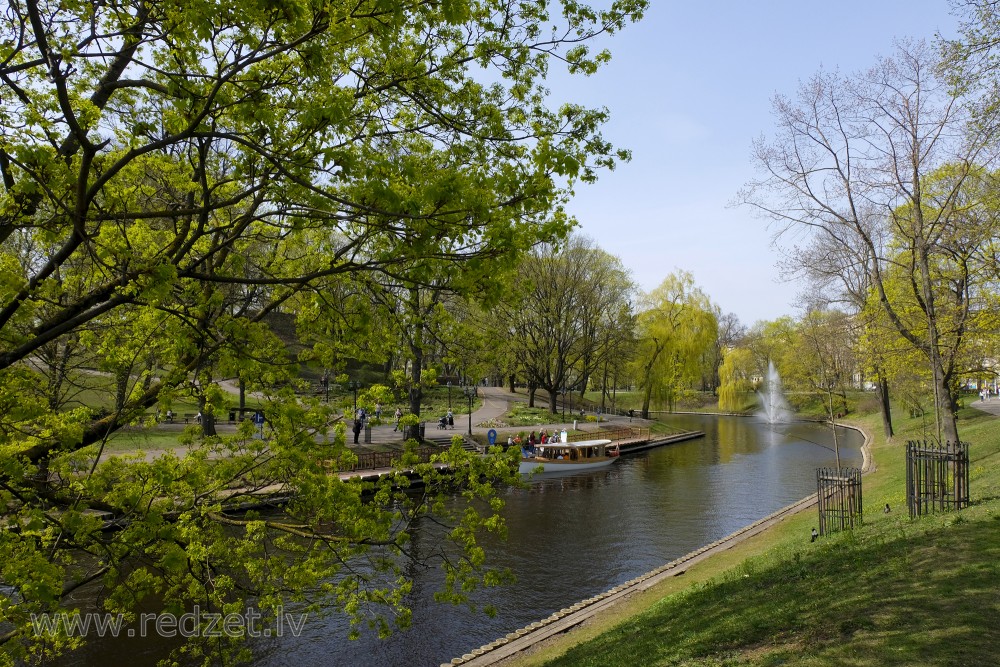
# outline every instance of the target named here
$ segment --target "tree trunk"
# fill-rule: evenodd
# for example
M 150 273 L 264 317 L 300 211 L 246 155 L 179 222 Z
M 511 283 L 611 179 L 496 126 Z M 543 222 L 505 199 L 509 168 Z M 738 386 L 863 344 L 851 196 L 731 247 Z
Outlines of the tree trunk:
M 246 382 L 243 377 L 239 377 L 239 418 L 242 419 L 245 410 L 246 404 Z
M 888 380 L 884 376 L 881 369 L 876 369 L 876 394 L 879 402 L 882 419 L 884 434 L 886 438 L 891 438 L 894 434 L 892 422 Z
M 936 410 L 941 442 L 957 445 L 959 441 L 959 434 L 957 424 L 957 416 L 952 398 L 948 379 L 941 365 L 940 355 L 933 351 L 931 355 L 934 373 Z
M 120 412 L 124 408 L 128 394 L 128 385 L 130 378 L 128 370 L 119 368 L 115 373 L 115 385 L 116 389 L 115 396 L 115 411 Z
M 217 435 L 216 426 L 215 413 L 208 409 L 208 405 L 203 395 L 198 397 L 198 403 L 199 411 L 202 416 L 201 420 L 202 432 L 204 436 L 209 437 Z

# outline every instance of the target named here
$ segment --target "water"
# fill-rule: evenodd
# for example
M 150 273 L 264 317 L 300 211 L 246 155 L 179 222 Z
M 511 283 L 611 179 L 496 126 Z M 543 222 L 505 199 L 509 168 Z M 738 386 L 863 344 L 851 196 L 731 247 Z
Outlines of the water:
M 706 437 L 625 457 L 607 469 L 537 480 L 527 488 L 506 493 L 509 541 L 491 545 L 492 565 L 512 567 L 518 577 L 517 584 L 487 591 L 478 601 L 494 603 L 500 612 L 496 618 L 432 601 L 442 576 L 435 570 L 414 570 L 415 586 L 409 602 L 413 609 L 413 627 L 381 642 L 370 635 L 348 642 L 342 617 L 309 618 L 301 636 L 254 640 L 255 664 L 269 667 L 439 665 L 576 602 L 605 591 L 727 535 L 816 491 L 815 468 L 836 465 L 830 428 L 803 423 L 767 424 L 753 418 L 673 416 L 671 424 L 706 433 Z M 164 647 L 148 643 L 128 649 L 122 644 L 94 646 L 76 658 L 94 664 L 154 665 Z M 861 466 L 860 436 L 853 432 L 839 432 L 844 466 Z M 415 536 L 416 543 L 431 544 L 437 537 L 430 529 Z
M 761 404 L 761 408 L 757 415 L 768 424 L 779 424 L 793 421 L 794 414 L 785 398 L 780 377 L 772 361 L 768 362 L 768 370 L 763 392 L 756 392 Z
M 508 492 L 506 515 L 510 534 L 506 544 L 494 545 L 494 564 L 511 567 L 518 575 L 517 584 L 488 592 L 489 599 L 500 611 L 497 619 L 433 602 L 432 593 L 441 578 L 434 572 L 422 572 L 413 595 L 414 628 L 381 642 L 366 639 L 356 642 L 343 641 L 343 625 L 336 617 L 310 622 L 302 639 L 283 641 L 257 663 L 271 666 L 340 665 L 439 665 L 576 602 L 605 591 L 731 533 L 816 491 L 815 468 L 835 465 L 831 430 L 812 424 L 763 424 L 750 418 L 678 416 L 669 421 L 685 428 L 705 431 L 707 437 L 626 457 L 606 470 L 538 480 L 528 489 Z M 860 435 L 841 432 L 843 465 L 861 466 Z

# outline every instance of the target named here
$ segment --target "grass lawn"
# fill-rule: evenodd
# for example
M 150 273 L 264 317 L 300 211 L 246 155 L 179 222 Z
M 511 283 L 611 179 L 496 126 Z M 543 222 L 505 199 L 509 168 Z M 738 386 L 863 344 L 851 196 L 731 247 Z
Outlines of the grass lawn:
M 809 531 L 817 524 L 815 508 L 788 519 L 771 530 L 695 566 L 603 614 L 582 627 L 506 664 L 563 666 L 708 665 L 844 665 L 861 666 L 906 665 L 1000 665 L 1000 502 L 1000 419 L 966 409 L 960 427 L 963 439 L 972 443 L 972 506 L 962 511 L 910 520 L 905 509 L 905 442 L 907 437 L 923 439 L 921 419 L 905 420 L 897 425 L 905 432 L 889 443 L 878 437 L 872 447 L 877 470 L 863 477 L 865 520 L 863 527 L 810 542 Z M 875 433 L 877 418 L 867 418 L 865 426 Z M 881 512 L 887 502 L 893 511 Z
M 186 447 L 180 442 L 181 430 L 165 430 L 142 428 L 135 428 L 123 429 L 115 433 L 110 438 L 104 450 L 109 453 L 118 453 L 138 451 L 163 450 L 181 448 Z

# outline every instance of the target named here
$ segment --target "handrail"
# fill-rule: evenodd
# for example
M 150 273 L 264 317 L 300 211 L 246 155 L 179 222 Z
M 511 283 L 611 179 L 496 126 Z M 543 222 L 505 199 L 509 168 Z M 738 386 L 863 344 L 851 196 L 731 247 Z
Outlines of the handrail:
M 567 437 L 568 441 L 573 442 L 598 439 L 608 439 L 613 441 L 631 439 L 649 439 L 650 435 L 650 428 L 628 427 L 623 427 L 614 429 L 604 429 L 596 431 L 575 433 Z

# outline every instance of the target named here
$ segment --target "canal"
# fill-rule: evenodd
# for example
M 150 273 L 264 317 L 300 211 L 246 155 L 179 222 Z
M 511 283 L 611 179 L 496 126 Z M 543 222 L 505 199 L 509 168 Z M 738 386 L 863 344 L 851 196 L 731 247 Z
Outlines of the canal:
M 609 468 L 577 475 L 538 478 L 526 489 L 511 490 L 506 497 L 507 542 L 492 545 L 495 565 L 510 567 L 518 578 L 516 584 L 488 591 L 481 601 L 494 604 L 499 612 L 494 618 L 459 607 L 435 603 L 432 595 L 442 579 L 436 570 L 419 571 L 411 600 L 414 627 L 381 641 L 368 636 L 356 641 L 345 640 L 346 629 L 340 618 L 310 619 L 300 637 L 260 641 L 256 664 L 271 666 L 437 666 L 578 601 L 596 595 L 725 536 L 815 492 L 815 468 L 836 465 L 831 428 L 809 423 L 767 425 L 750 418 L 676 415 L 664 420 L 679 427 L 705 431 L 705 437 L 625 457 Z M 839 431 L 842 465 L 860 467 L 862 437 L 854 431 Z
M 269 667 L 394 667 L 402 665 L 435 667 L 590 596 L 597 595 L 721 538 L 815 492 L 815 468 L 836 465 L 831 428 L 811 423 L 768 425 L 751 418 L 675 415 L 663 420 L 681 428 L 704 431 L 705 437 L 625 456 L 608 468 L 566 476 L 540 476 L 523 489 L 511 489 L 505 494 L 508 541 L 487 544 L 492 566 L 510 568 L 518 578 L 516 583 L 479 592 L 476 604 L 494 604 L 498 613 L 492 618 L 467 608 L 436 603 L 432 595 L 441 587 L 442 575 L 436 568 L 410 570 L 415 585 L 407 603 L 413 608 L 412 628 L 380 641 L 369 632 L 354 642 L 347 639 L 348 628 L 342 616 L 308 617 L 300 635 L 253 639 L 254 664 Z M 155 665 L 174 644 L 148 636 L 141 640 L 94 641 L 57 664 L 104 664 Z M 860 467 L 862 437 L 854 431 L 839 430 L 841 465 Z M 439 538 L 428 521 L 414 536 L 414 544 L 432 545 Z

